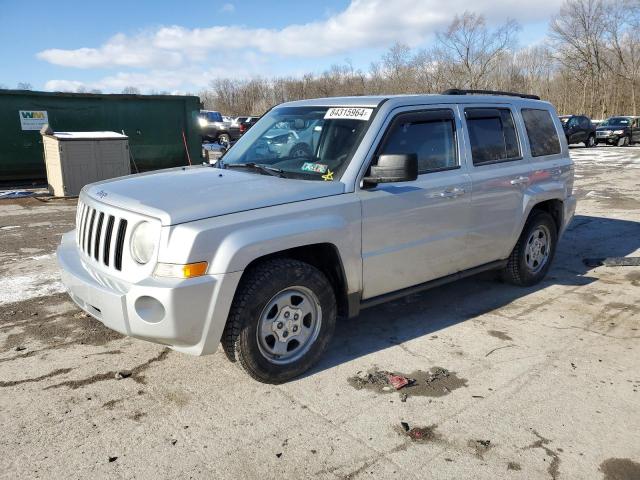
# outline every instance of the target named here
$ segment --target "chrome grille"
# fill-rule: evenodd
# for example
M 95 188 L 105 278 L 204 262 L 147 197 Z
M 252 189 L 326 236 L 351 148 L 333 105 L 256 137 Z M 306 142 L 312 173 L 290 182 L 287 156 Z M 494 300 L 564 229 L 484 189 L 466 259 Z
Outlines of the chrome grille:
M 94 261 L 109 267 L 110 265 L 116 270 L 121 271 L 125 239 L 128 223 L 126 219 L 107 214 L 98 208 L 79 202 L 77 216 L 76 240 L 78 248 Z

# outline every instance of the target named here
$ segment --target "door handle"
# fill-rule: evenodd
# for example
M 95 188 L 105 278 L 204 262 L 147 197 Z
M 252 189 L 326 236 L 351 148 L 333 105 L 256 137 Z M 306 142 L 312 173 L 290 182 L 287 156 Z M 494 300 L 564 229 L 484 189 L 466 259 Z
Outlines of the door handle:
M 458 187 L 454 188 L 445 190 L 439 194 L 440 197 L 445 198 L 455 198 L 464 195 L 467 191 L 463 188 L 459 188 Z
M 529 177 L 524 176 L 520 176 L 511 180 L 510 183 L 512 185 L 518 185 L 525 184 L 529 183 Z

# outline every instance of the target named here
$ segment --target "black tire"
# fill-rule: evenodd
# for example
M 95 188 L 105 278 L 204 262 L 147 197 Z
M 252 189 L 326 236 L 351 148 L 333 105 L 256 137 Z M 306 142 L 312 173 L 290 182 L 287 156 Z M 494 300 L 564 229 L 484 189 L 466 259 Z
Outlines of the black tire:
M 277 258 L 260 263 L 246 272 L 236 292 L 222 338 L 223 349 L 230 361 L 237 362 L 253 378 L 263 383 L 280 384 L 300 375 L 314 365 L 322 355 L 331 340 L 335 327 L 337 310 L 334 290 L 324 274 L 313 266 L 297 260 L 285 258 Z M 292 362 L 283 365 L 275 363 L 262 352 L 258 337 L 258 330 L 264 310 L 279 293 L 293 286 L 304 287 L 315 294 L 321 309 L 321 319 L 317 336 L 314 341 L 309 342 L 306 353 Z
M 230 138 L 229 134 L 225 133 L 221 133 L 223 134 L 219 134 L 217 138 L 217 142 L 220 144 L 224 143 L 229 144 L 230 142 Z
M 595 137 L 595 135 L 589 135 L 589 136 L 586 142 L 585 143 L 585 147 L 588 148 L 592 148 L 596 146 L 597 144 Z
M 552 216 L 546 212 L 539 210 L 533 210 L 529 217 L 521 234 L 509 258 L 507 264 L 501 272 L 503 280 L 509 283 L 520 286 L 531 286 L 536 284 L 544 278 L 548 271 L 553 260 L 556 248 L 558 235 L 558 228 Z M 548 255 L 545 262 L 539 270 L 532 270 L 527 263 L 527 244 L 533 233 L 540 227 L 546 228 L 549 237 L 548 244 Z
M 620 147 L 626 147 L 630 145 L 630 140 L 628 136 L 626 136 L 619 139 L 618 138 L 617 146 Z
M 303 143 L 299 143 L 292 148 L 289 154 L 289 158 L 308 158 L 312 157 L 312 153 L 311 149 L 307 144 Z

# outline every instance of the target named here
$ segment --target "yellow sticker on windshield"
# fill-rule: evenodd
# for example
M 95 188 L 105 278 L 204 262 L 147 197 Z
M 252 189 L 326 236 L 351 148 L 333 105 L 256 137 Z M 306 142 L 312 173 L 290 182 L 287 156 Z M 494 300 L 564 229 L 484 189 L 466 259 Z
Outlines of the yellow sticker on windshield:
M 330 170 L 328 170 L 326 174 L 321 177 L 325 180 L 323 181 L 332 181 L 333 179 L 333 174 L 334 172 Z

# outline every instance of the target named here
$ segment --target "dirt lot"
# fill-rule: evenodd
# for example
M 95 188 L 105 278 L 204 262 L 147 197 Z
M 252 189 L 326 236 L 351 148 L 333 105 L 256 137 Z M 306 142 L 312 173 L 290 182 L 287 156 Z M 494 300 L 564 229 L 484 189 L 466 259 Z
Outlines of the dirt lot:
M 339 324 L 334 342 L 321 364 L 306 377 L 282 386 L 266 386 L 252 381 L 220 353 L 205 357 L 191 357 L 113 333 L 82 313 L 65 297 L 57 274 L 54 251 L 62 233 L 73 228 L 75 201 L 24 199 L 0 203 L 0 478 L 13 478 L 317 478 L 629 479 L 640 479 L 640 267 L 585 266 L 584 258 L 640 256 L 640 147 L 591 149 L 572 148 L 577 170 L 576 186 L 580 199 L 577 216 L 563 239 L 548 279 L 536 288 L 520 289 L 495 282 L 491 274 L 480 276 L 365 311 L 360 317 Z M 404 373 L 418 382 L 397 392 L 379 383 L 382 371 Z

